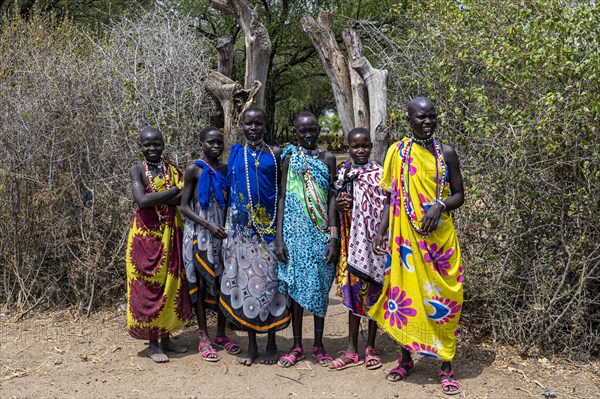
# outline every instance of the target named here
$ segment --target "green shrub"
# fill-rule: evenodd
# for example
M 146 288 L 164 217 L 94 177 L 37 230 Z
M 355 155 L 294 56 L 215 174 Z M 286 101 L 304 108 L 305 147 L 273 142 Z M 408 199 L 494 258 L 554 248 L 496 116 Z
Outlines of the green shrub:
M 464 255 L 466 294 L 463 322 L 473 331 L 502 342 L 519 345 L 524 353 L 533 347 L 597 356 L 600 345 L 600 97 L 600 11 L 596 2 L 529 1 L 463 1 L 405 2 L 394 10 L 398 22 L 379 30 L 364 24 L 372 52 L 390 72 L 390 123 L 399 137 L 404 135 L 406 124 L 399 122 L 409 99 L 417 95 L 426 95 L 434 100 L 441 115 L 441 136 L 458 150 L 465 181 L 466 204 L 455 214 Z

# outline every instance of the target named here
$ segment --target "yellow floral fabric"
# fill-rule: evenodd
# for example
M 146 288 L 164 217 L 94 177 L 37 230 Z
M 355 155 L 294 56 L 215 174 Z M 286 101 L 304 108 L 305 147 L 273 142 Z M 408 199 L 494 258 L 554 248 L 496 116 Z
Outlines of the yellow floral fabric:
M 442 212 L 437 229 L 428 237 L 422 237 L 415 230 L 409 220 L 410 216 L 418 227 L 428 208 L 436 202 L 436 174 L 441 176 L 442 171 L 431 152 L 414 142 L 409 152 L 405 151 L 412 142 L 407 138 L 390 146 L 386 158 L 380 186 L 390 192 L 389 251 L 391 258 L 385 273 L 382 295 L 368 313 L 389 335 L 411 352 L 451 362 L 455 354 L 459 320 L 463 304 L 462 263 L 459 245 L 450 212 Z M 407 212 L 403 195 L 401 173 L 404 161 L 404 179 L 412 205 Z M 447 198 L 449 194 L 449 183 L 445 177 L 442 197 Z

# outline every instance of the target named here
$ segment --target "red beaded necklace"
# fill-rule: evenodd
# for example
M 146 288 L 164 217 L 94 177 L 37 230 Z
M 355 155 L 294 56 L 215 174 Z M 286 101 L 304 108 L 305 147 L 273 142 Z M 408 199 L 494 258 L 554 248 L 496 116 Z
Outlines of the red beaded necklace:
M 306 155 L 302 152 L 298 152 L 303 159 L 306 167 L 304 174 L 303 172 L 304 192 L 305 200 L 309 213 L 309 215 L 314 225 L 321 231 L 326 234 L 329 233 L 330 229 L 329 223 L 327 217 L 327 212 L 320 200 L 317 194 L 316 187 L 312 173 L 311 175 Z M 319 226 L 315 210 L 315 205 L 323 216 L 325 223 L 325 227 Z M 307 194 L 312 189 L 315 199 L 313 203 L 312 197 Z
M 405 142 L 403 149 L 400 176 L 400 184 L 402 191 L 405 212 L 410 223 L 413 228 L 420 236 L 425 238 L 430 236 L 432 232 L 426 232 L 416 225 L 417 216 L 410 194 L 410 173 L 406 174 L 405 169 L 409 161 L 414 139 L 409 139 L 408 143 Z M 435 202 L 440 202 L 442 198 L 446 174 L 446 167 L 441 147 L 441 141 L 432 139 L 434 144 L 434 155 L 436 163 L 436 195 Z
M 165 189 L 168 190 L 171 188 L 171 180 L 168 171 L 168 162 L 166 167 L 165 165 L 166 161 L 160 161 L 157 165 L 159 169 L 158 177 L 164 176 L 165 184 Z M 155 179 L 152 174 L 148 167 L 148 162 L 144 159 L 143 165 L 148 187 L 150 188 L 150 192 L 158 192 L 158 189 L 155 183 Z M 158 217 L 160 223 L 165 222 L 168 217 L 168 205 L 161 203 L 154 207 Z

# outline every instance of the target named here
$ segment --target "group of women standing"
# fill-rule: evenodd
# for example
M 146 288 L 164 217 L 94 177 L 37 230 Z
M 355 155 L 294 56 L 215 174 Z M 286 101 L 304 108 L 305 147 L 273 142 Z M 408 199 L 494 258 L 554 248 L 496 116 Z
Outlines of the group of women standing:
M 242 349 L 225 334 L 225 320 L 248 332 L 248 348 L 238 362 L 250 366 L 258 356 L 256 333 L 269 334 L 263 363 L 290 367 L 305 356 L 302 347 L 302 310 L 307 309 L 315 315 L 313 356 L 318 363 L 336 371 L 364 363 L 369 370 L 383 365 L 374 348 L 377 325 L 402 344 L 402 356 L 387 376 L 391 382 L 405 379 L 414 366 L 411 352 L 443 360 L 439 376 L 444 394 L 461 392 L 451 368 L 462 301 L 462 268 L 459 249 L 450 212 L 463 204 L 462 179 L 455 151 L 434 137 L 437 113 L 429 99 L 418 97 L 409 103 L 407 117 L 412 136 L 390 146 L 384 167 L 369 159 L 372 144 L 368 130 L 355 128 L 348 136 L 351 160 L 337 167 L 334 155 L 318 150 L 317 141 L 320 130 L 316 116 L 303 112 L 294 121 L 297 143 L 282 150 L 264 143 L 265 112 L 256 106 L 246 110 L 241 118 L 245 143 L 232 145 L 227 165 L 220 163 L 224 143 L 222 133 L 210 126 L 200 132 L 204 157 L 186 168 L 184 179 L 177 168 L 161 157 L 164 145 L 160 131 L 146 128 L 139 136 L 144 161 L 130 170 L 132 188 L 138 207 L 130 231 L 126 258 L 128 279 L 128 329 L 131 337 L 150 340 L 149 355 L 155 362 L 168 362 L 167 351 L 181 352 L 187 350 L 173 343 L 168 336 L 189 322 L 194 308 L 199 328 L 199 352 L 206 361 L 219 361 L 217 347 L 236 355 Z M 343 305 L 349 309 L 348 347 L 336 360 L 327 354 L 322 341 L 329 291 L 335 276 Z M 294 337 L 293 349 L 279 358 L 274 333 L 287 327 L 292 320 Z M 363 363 L 357 352 L 358 326 L 361 318 L 369 318 L 369 335 Z M 217 333 L 213 342 L 209 338 L 206 320 L 206 307 L 218 310 Z M 180 204 L 187 221 L 184 226 L 176 207 Z

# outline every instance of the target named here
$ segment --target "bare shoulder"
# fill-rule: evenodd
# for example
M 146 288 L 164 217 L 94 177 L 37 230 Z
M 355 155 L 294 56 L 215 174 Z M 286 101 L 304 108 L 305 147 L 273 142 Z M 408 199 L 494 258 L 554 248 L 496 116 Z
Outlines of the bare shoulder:
M 129 170 L 130 177 L 133 179 L 133 178 L 137 178 L 140 177 L 143 171 L 143 167 L 141 163 L 140 164 L 136 164 L 132 166 Z
M 271 147 L 271 148 L 273 152 L 276 157 L 280 157 L 283 151 L 284 150 L 280 147 L 275 145 Z
M 443 154 L 445 159 L 450 162 L 459 160 L 458 159 L 458 157 L 454 147 L 451 146 L 446 144 L 443 144 Z
M 197 177 L 203 169 L 203 167 L 194 163 L 192 163 L 186 168 L 185 173 L 185 175 L 188 176 L 192 176 Z
M 289 164 L 290 160 L 290 158 L 289 154 L 285 156 L 281 161 L 282 168 L 287 168 Z
M 336 158 L 334 154 L 328 151 L 325 151 L 323 154 L 323 162 L 330 166 L 336 167 Z

